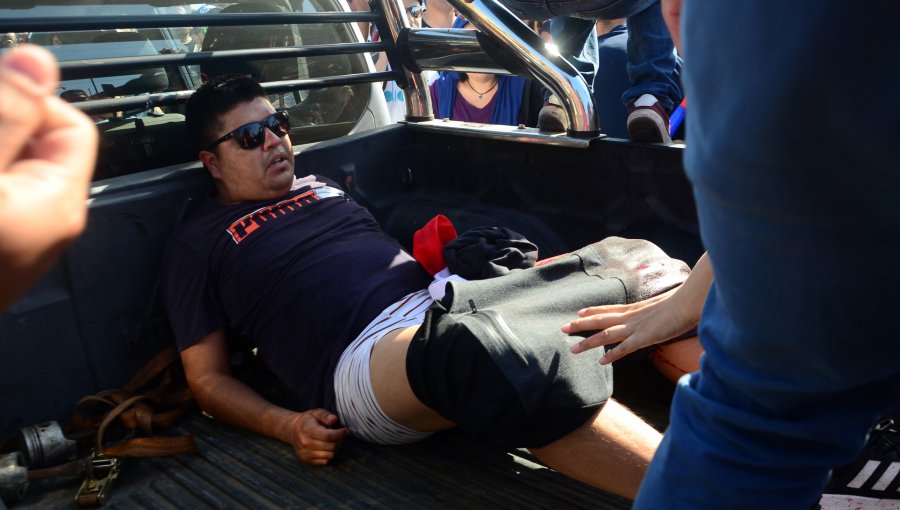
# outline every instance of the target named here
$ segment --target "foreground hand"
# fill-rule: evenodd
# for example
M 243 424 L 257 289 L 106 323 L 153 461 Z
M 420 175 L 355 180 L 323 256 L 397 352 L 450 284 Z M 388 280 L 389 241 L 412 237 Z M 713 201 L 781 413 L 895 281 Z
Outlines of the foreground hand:
M 0 312 L 21 294 L 53 263 L 64 247 L 82 231 L 86 222 L 88 189 L 97 151 L 97 132 L 89 118 L 57 97 L 54 92 L 58 84 L 59 70 L 51 54 L 42 48 L 24 45 L 4 55 L 0 63 L 0 134 L 4 140 L 0 147 L 0 279 L 3 283 L 0 293 Z
M 336 429 L 332 428 L 338 421 L 337 416 L 323 409 L 314 409 L 298 415 L 293 424 L 293 431 L 291 443 L 296 454 L 305 463 L 316 466 L 323 466 L 329 463 L 334 457 L 338 449 L 350 431 L 346 427 Z
M 607 351 L 600 361 L 601 364 L 609 364 L 639 349 L 659 343 L 675 337 L 688 331 L 698 323 L 699 314 L 687 313 L 678 306 L 677 300 L 672 299 L 678 289 L 673 289 L 663 294 L 634 304 L 622 305 L 610 305 L 586 308 L 578 312 L 579 318 L 562 327 L 563 332 L 570 334 L 578 332 L 601 330 L 572 346 L 571 351 L 576 354 L 597 347 L 622 342 L 618 346 Z

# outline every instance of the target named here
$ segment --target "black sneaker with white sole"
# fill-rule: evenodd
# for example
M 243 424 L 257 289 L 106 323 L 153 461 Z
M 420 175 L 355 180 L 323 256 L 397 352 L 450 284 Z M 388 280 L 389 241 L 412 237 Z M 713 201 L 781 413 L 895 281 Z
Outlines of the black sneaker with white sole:
M 656 97 L 650 94 L 644 94 L 628 106 L 629 114 L 627 118 L 627 129 L 632 140 L 637 142 L 654 143 L 672 143 L 669 131 L 669 116 Z
M 855 461 L 845 466 L 835 469 L 820 502 L 820 510 L 900 510 L 900 415 L 894 415 L 881 421 L 872 432 L 863 452 Z

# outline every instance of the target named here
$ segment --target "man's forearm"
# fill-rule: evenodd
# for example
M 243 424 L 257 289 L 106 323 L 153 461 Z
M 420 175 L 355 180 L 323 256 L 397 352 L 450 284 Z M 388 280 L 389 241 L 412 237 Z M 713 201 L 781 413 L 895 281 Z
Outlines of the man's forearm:
M 288 410 L 269 402 L 248 386 L 231 375 L 227 359 L 227 345 L 223 329 L 217 329 L 206 335 L 193 345 L 180 352 L 186 377 L 199 405 L 209 414 L 222 421 L 290 444 L 299 459 L 308 464 L 321 466 L 330 463 L 341 443 L 349 432 L 346 427 L 337 427 L 339 417 L 324 409 L 311 409 L 300 412 Z
M 208 374 L 198 379 L 191 387 L 200 406 L 205 412 L 226 423 L 292 444 L 292 426 L 302 413 L 282 408 L 268 401 L 244 383 L 229 375 L 217 374 Z
M 681 45 L 680 28 L 682 4 L 682 0 L 661 0 L 661 6 L 663 17 L 668 29 L 673 42 L 678 52 L 682 51 Z

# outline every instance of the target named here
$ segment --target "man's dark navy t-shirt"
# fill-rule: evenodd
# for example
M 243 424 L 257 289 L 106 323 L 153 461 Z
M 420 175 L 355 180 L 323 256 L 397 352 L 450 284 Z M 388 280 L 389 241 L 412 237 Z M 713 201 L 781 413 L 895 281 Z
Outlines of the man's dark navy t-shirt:
M 292 191 L 280 200 L 223 205 L 211 198 L 203 202 L 169 240 L 163 268 L 163 294 L 179 350 L 183 350 L 197 343 L 202 337 L 220 328 L 246 339 L 288 389 L 299 411 L 317 407 L 333 408 L 333 370 L 343 350 L 384 308 L 409 293 L 426 287 L 429 281 L 423 269 L 394 239 L 384 234 L 367 210 L 350 199 L 332 182 L 316 175 L 296 180 Z

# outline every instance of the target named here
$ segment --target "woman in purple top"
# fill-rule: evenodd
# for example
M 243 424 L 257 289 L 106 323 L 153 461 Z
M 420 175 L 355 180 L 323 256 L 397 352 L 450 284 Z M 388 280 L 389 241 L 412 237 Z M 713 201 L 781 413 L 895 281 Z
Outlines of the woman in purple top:
M 448 118 L 452 120 L 490 124 L 517 125 L 521 123 L 532 126 L 536 125 L 536 116 L 542 103 L 542 99 L 530 81 L 518 76 L 512 76 L 475 73 L 441 72 L 439 77 L 430 87 L 434 115 L 438 118 Z M 451 28 L 475 28 L 464 18 L 458 17 Z M 536 101 L 536 108 L 532 108 L 531 103 Z

